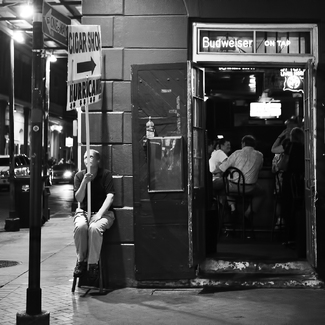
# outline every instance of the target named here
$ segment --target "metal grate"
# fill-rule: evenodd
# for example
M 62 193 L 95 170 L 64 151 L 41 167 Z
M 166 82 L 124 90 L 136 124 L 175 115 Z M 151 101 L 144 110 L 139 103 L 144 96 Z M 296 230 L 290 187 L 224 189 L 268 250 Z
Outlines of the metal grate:
M 0 268 L 2 268 L 14 266 L 21 264 L 21 262 L 14 261 L 0 260 Z

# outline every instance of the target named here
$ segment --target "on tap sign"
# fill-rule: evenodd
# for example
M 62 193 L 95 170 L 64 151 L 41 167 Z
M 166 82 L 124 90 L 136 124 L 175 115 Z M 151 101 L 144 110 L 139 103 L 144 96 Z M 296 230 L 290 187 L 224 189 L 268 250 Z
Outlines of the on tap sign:
M 101 99 L 102 90 L 101 83 L 102 50 L 101 47 L 101 35 L 100 26 L 94 25 L 75 25 L 69 26 L 68 33 L 68 76 L 67 80 L 68 84 L 67 99 L 67 110 L 72 110 L 72 109 L 97 102 Z

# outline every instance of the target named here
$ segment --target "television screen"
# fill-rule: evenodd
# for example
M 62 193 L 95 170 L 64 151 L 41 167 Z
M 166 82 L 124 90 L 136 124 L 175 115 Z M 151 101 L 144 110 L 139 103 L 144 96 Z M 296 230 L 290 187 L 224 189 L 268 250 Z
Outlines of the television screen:
M 270 118 L 278 118 L 281 114 L 281 103 L 279 102 L 254 102 L 250 103 L 250 117 L 257 118 L 265 119 Z
M 211 69 L 206 69 L 206 93 L 211 96 L 219 94 L 231 94 L 231 96 L 250 95 L 257 95 L 261 94 L 263 85 L 263 73 L 259 72 L 251 71 L 230 71 L 226 70 L 218 71 Z

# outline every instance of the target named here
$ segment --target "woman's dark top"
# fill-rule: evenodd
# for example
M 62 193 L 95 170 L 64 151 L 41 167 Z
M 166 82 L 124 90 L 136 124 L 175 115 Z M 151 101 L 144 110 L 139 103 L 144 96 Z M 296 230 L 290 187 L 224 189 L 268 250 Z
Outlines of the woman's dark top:
M 107 194 L 112 193 L 110 194 L 115 194 L 113 182 L 113 179 L 110 172 L 105 169 L 99 168 L 95 179 L 91 181 L 91 208 L 92 212 L 98 212 L 106 198 Z M 74 194 L 78 190 L 80 186 L 85 174 L 86 174 L 86 170 L 82 170 L 75 175 L 74 184 Z M 80 204 L 80 208 L 87 211 L 87 187 L 86 189 L 85 196 L 83 200 Z M 108 209 L 112 211 L 112 206 Z
M 284 153 L 284 154 L 289 155 L 289 160 L 288 165 L 287 172 L 291 173 L 304 174 L 304 145 L 300 143 L 294 142 L 290 142 L 286 147 Z
M 300 143 L 290 142 L 285 149 L 284 154 L 289 155 L 289 158 L 287 170 L 283 174 L 283 191 L 285 195 L 293 195 L 301 197 L 303 196 L 304 188 L 304 171 L 305 167 L 304 154 L 304 145 Z M 296 187 L 293 190 L 292 184 Z

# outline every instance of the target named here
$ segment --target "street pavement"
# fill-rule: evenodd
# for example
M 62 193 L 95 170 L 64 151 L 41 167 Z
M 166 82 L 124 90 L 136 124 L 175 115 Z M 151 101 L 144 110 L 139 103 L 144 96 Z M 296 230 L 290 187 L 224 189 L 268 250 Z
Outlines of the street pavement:
M 70 195 L 66 185 L 52 186 L 52 192 L 58 191 L 64 193 L 64 188 L 69 199 L 63 200 L 54 195 L 50 195 L 51 219 L 42 226 L 41 278 L 42 298 L 42 309 L 50 313 L 50 325 L 77 324 L 175 324 L 179 325 L 214 324 L 226 325 L 235 324 L 259 324 L 264 325 L 273 324 L 316 325 L 325 324 L 325 293 L 323 289 L 250 289 L 240 290 L 231 288 L 227 289 L 223 288 L 153 289 L 125 288 L 108 291 L 105 295 L 98 295 L 98 290 L 90 290 L 83 288 L 76 288 L 75 294 L 71 293 L 72 279 L 72 274 L 76 259 L 73 241 L 73 223 L 69 207 Z M 26 310 L 26 290 L 28 286 L 28 263 L 29 229 L 22 229 L 18 232 L 6 232 L 0 229 L 0 261 L 17 261 L 19 265 L 0 268 L 0 325 L 16 324 L 16 314 Z M 0 208 L 2 215 L 4 210 Z M 3 214 L 0 219 L 4 219 Z

